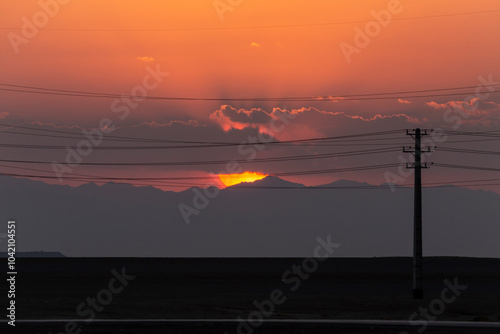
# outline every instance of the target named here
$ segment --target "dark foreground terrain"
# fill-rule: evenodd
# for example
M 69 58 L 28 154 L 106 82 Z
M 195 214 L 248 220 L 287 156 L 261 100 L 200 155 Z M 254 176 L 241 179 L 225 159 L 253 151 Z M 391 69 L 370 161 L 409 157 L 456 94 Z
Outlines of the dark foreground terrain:
M 500 333 L 500 329 L 453 329 L 424 327 L 430 321 L 500 322 L 500 259 L 444 258 L 424 258 L 424 300 L 413 300 L 411 294 L 411 278 L 412 262 L 410 258 L 341 259 L 333 258 L 309 268 L 309 272 L 287 272 L 295 265 L 302 268 L 304 259 L 153 259 L 129 258 L 18 258 L 17 263 L 16 300 L 16 330 L 2 322 L 2 333 L 250 333 L 399 333 L 403 330 L 410 333 L 417 333 L 425 328 L 425 333 Z M 390 328 L 382 325 L 318 324 L 248 323 L 249 315 L 266 319 L 359 319 L 404 320 L 407 326 Z M 111 319 L 239 319 L 246 323 L 174 323 L 162 322 L 150 324 L 130 323 L 102 323 L 97 320 Z M 57 323 L 28 323 L 19 321 L 29 319 L 63 319 Z M 460 288 L 453 294 L 448 285 L 458 284 Z M 0 305 L 5 311 L 7 298 L 3 297 Z M 92 316 L 97 321 L 88 321 Z

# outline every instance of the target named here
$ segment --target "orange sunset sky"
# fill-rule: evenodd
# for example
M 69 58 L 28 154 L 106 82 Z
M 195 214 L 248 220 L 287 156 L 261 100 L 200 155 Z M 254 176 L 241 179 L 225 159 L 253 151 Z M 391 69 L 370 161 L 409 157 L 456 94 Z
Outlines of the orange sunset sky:
M 379 141 L 362 138 L 361 144 L 383 143 L 399 150 L 382 154 L 277 162 L 248 162 L 251 153 L 241 153 L 237 147 L 117 151 L 95 150 L 81 162 L 158 162 L 247 160 L 242 170 L 267 174 L 369 165 L 400 163 L 401 147 L 413 143 L 403 130 L 419 127 L 461 131 L 492 131 L 500 129 L 500 110 L 499 85 L 482 88 L 489 96 L 471 96 L 475 88 L 427 93 L 432 96 L 414 98 L 409 94 L 395 94 L 391 99 L 343 101 L 345 95 L 428 90 L 482 85 L 481 76 L 493 84 L 500 82 L 500 2 L 496 0 L 457 1 L 433 0 L 399 1 L 397 13 L 347 60 L 341 45 L 355 45 L 356 33 L 375 21 L 373 13 L 387 12 L 395 1 L 265 0 L 221 1 L 204 0 L 162 1 L 113 0 L 32 1 L 3 2 L 0 9 L 0 131 L 13 130 L 9 125 L 22 126 L 49 131 L 71 132 L 76 134 L 102 128 L 99 121 L 109 117 L 115 129 L 109 136 L 185 141 L 241 143 L 260 133 L 272 134 L 275 141 L 281 141 L 395 130 L 402 130 Z M 131 177 L 210 177 L 225 170 L 225 164 L 170 166 L 88 166 L 81 164 L 64 175 L 80 174 Z M 167 97 L 208 98 L 203 101 L 139 100 L 121 120 L 116 97 L 63 96 L 55 94 L 32 94 L 33 87 L 128 96 L 153 69 L 167 72 L 155 88 L 148 90 L 148 96 Z M 307 145 L 271 145 L 259 150 L 253 160 L 277 157 L 321 154 L 379 148 L 375 146 L 322 146 L 311 143 Z M 387 182 L 385 171 L 398 173 L 397 168 L 387 170 L 284 176 L 287 180 L 313 185 L 348 179 L 376 184 Z M 434 168 L 424 171 L 424 182 L 494 179 L 499 172 Z M 2 148 L 4 159 L 65 163 L 66 150 L 51 150 Z M 427 160 L 441 163 L 498 167 L 498 155 L 473 155 L 436 151 Z M 78 139 L 0 133 L 2 142 L 11 144 L 75 146 Z M 44 175 L 54 175 L 51 164 L 4 162 L 1 173 L 42 173 L 18 167 L 45 171 Z M 450 143 L 455 140 L 472 138 L 456 136 L 441 145 L 452 148 L 500 151 L 494 137 L 482 142 Z M 285 100 L 255 101 L 254 97 L 314 97 L 318 96 L 338 97 L 331 100 L 289 101 Z M 190 184 L 208 183 L 209 179 L 181 179 L 178 185 L 162 185 L 162 189 L 180 191 Z M 283 130 L 270 132 L 269 122 L 282 114 L 293 117 Z M 445 110 L 463 110 L 460 126 L 443 118 Z M 50 4 L 53 15 L 44 22 L 40 3 Z M 23 27 L 27 21 L 38 29 L 27 38 Z M 107 141 L 105 134 L 101 146 L 140 144 Z M 499 185 L 478 188 L 500 191 Z M 214 4 L 227 6 L 223 14 Z M 66 179 L 62 183 L 79 184 L 76 180 Z M 467 103 L 476 105 L 473 111 L 467 111 Z M 456 95 L 436 96 L 444 92 Z M 59 180 L 43 179 L 53 184 Z

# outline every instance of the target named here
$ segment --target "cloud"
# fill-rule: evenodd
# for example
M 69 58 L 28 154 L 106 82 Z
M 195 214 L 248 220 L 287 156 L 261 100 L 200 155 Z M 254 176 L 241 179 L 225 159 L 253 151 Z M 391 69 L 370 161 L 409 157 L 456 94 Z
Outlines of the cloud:
M 138 60 L 145 62 L 150 62 L 154 61 L 154 58 L 150 57 L 137 57 L 137 61 Z
M 500 111 L 500 104 L 492 102 L 481 102 L 479 98 L 475 98 L 468 101 L 449 101 L 445 103 L 437 103 L 433 101 L 426 103 L 428 107 L 438 110 L 457 110 L 468 114 L 472 116 L 491 116 L 493 111 Z
M 259 48 L 262 46 L 260 44 L 255 42 L 251 42 L 250 45 L 252 47 Z
M 0 115 L 0 119 L 3 119 L 9 116 L 10 114 L 7 112 L 1 112 Z
M 469 110 L 478 109 L 480 101 L 479 98 L 474 98 L 467 102 L 468 101 L 449 101 L 445 103 L 437 103 L 433 101 L 432 101 L 426 104 L 429 106 L 437 110 L 441 110 L 451 108 L 459 108 L 463 110 Z
M 210 119 L 218 125 L 223 131 L 227 132 L 231 130 L 256 129 L 261 133 L 270 134 L 281 140 L 330 135 L 349 129 L 363 127 L 369 128 L 376 123 L 379 126 L 392 126 L 395 128 L 404 127 L 410 124 L 421 123 L 420 119 L 404 114 L 395 114 L 385 115 L 377 114 L 367 117 L 356 115 L 348 114 L 344 112 L 334 112 L 319 110 L 312 107 L 308 108 L 304 107 L 298 109 L 286 110 L 275 108 L 270 112 L 256 108 L 248 110 L 242 109 L 236 109 L 228 105 L 224 105 L 220 109 L 215 111 L 210 115 Z M 283 124 L 282 120 L 287 120 L 285 128 L 281 131 L 272 131 L 276 128 L 276 124 Z
M 492 127 L 500 125 L 500 104 L 493 102 L 482 102 L 479 98 L 475 98 L 469 101 L 449 101 L 445 103 L 437 103 L 433 101 L 426 103 L 430 108 L 444 112 L 443 113 L 443 117 L 455 117 L 459 116 L 461 119 L 461 123 L 476 127 Z
M 406 100 L 402 99 L 398 99 L 398 102 L 404 104 L 410 104 L 413 102 Z
M 433 101 L 426 103 L 428 106 L 432 108 L 438 110 L 447 109 L 450 107 L 446 104 L 439 104 Z
M 236 129 L 241 130 L 247 128 L 259 128 L 272 120 L 271 115 L 259 108 L 254 108 L 249 110 L 241 109 L 236 109 L 228 105 L 224 105 L 218 110 L 217 110 L 210 115 L 210 119 L 219 125 L 226 132 L 232 129 Z

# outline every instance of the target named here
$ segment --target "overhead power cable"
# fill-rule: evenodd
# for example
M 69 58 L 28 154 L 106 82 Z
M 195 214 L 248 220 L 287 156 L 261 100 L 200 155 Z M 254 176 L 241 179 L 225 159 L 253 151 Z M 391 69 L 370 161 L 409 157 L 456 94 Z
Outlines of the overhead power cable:
M 440 167 L 448 168 L 461 169 L 475 170 L 484 171 L 493 171 L 497 172 L 500 171 L 500 168 L 487 167 L 475 166 L 456 165 L 452 164 L 434 163 L 433 163 L 433 166 Z
M 363 171 L 396 167 L 400 165 L 399 163 L 394 163 L 390 164 L 372 165 L 364 166 L 348 167 L 332 169 L 286 172 L 266 173 L 271 176 L 276 176 L 278 177 L 287 176 L 310 175 L 325 174 L 358 171 Z M 90 181 L 97 180 L 106 180 L 133 181 L 174 180 L 211 180 L 218 175 L 212 175 L 214 176 L 170 177 L 115 177 L 75 178 L 71 179 L 78 180 Z M 46 175 L 18 174 L 12 173 L 0 173 L 2 175 L 18 177 L 30 177 L 50 179 L 57 179 L 60 178 L 56 176 Z
M 252 159 L 254 160 L 242 159 L 230 160 L 233 163 L 248 164 L 246 163 L 279 162 L 305 160 L 312 160 L 330 158 L 345 157 L 396 152 L 400 151 L 399 147 L 388 148 L 352 151 L 334 153 L 291 156 L 265 158 Z M 194 161 L 166 162 L 82 162 L 78 165 L 85 166 L 183 166 L 216 165 L 226 165 L 229 160 L 224 160 Z M 30 164 L 52 164 L 54 161 L 22 160 L 0 159 L 0 162 Z
M 360 24 L 372 22 L 372 20 L 359 20 L 357 21 L 343 21 L 319 23 L 308 23 L 290 24 L 272 25 L 250 26 L 222 27 L 204 27 L 182 28 L 117 28 L 113 29 L 105 28 L 39 28 L 40 31 L 65 32 L 189 32 L 200 31 L 204 32 L 215 31 L 240 30 L 269 29 L 297 28 L 318 27 L 323 27 L 339 25 Z M 391 21 L 404 21 L 439 18 L 486 14 L 500 12 L 500 9 L 491 9 L 493 10 L 473 11 L 458 13 L 441 14 L 407 17 L 401 17 L 391 18 Z M 0 27 L 0 30 L 21 30 L 21 28 L 15 27 Z
M 157 96 L 146 96 L 145 99 L 150 100 L 185 101 L 215 101 L 219 102 L 224 101 L 229 102 L 233 101 L 256 102 L 272 102 L 279 101 L 302 102 L 329 102 L 333 100 L 338 101 L 351 101 L 374 100 L 423 98 L 432 97 L 438 97 L 475 94 L 475 92 L 459 92 L 435 94 L 421 94 L 424 92 L 435 92 L 476 88 L 478 86 L 461 86 L 463 87 L 443 88 L 408 91 L 356 94 L 340 94 L 325 96 L 287 97 L 274 97 L 226 98 L 218 97 L 214 98 L 198 97 L 179 97 Z M 122 99 L 130 96 L 121 94 L 90 92 L 74 90 L 65 90 L 40 87 L 6 84 L 0 83 L 0 86 L 11 87 L 19 87 L 15 89 L 11 88 L 0 88 L 0 91 L 5 91 L 19 93 L 77 97 Z M 491 89 L 489 93 L 498 93 L 500 90 Z M 497 84 L 484 85 L 484 87 L 500 86 Z M 404 95 L 406 94 L 419 94 L 421 95 Z
M 473 154 L 488 155 L 500 155 L 500 151 L 490 151 L 482 150 L 462 149 L 458 149 L 442 147 L 436 147 L 437 150 L 441 151 L 459 153 Z
M 260 144 L 271 145 L 276 145 L 313 142 L 334 141 L 344 139 L 357 138 L 386 135 L 399 133 L 403 131 L 404 129 L 372 132 L 336 136 L 309 138 L 293 140 L 262 142 L 251 143 L 249 142 L 225 142 L 203 141 L 185 141 L 169 139 L 149 138 L 125 136 L 118 136 L 110 134 L 104 135 L 105 139 L 109 141 L 143 142 L 152 143 L 163 143 L 186 144 L 197 144 L 192 146 L 196 148 L 202 147 L 221 146 L 229 146 L 252 145 Z M 4 133 L 33 136 L 40 136 L 70 139 L 84 139 L 86 138 L 84 134 L 61 130 L 43 129 L 32 127 L 4 124 L 6 123 L 0 123 L 1 126 L 24 129 L 32 131 L 38 131 L 61 134 L 65 134 L 65 136 L 58 136 L 34 133 L 19 132 L 7 130 L 0 130 L 0 134 Z M 180 146 L 170 146 L 173 148 L 188 148 L 189 146 L 182 145 Z

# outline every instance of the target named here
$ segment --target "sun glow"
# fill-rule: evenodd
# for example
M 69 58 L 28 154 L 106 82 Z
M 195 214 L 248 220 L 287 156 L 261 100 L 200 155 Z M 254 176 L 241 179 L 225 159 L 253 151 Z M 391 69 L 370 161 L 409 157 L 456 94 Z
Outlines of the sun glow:
M 263 179 L 269 175 L 265 174 L 264 174 L 256 172 L 252 172 L 246 171 L 246 172 L 238 174 L 220 174 L 218 175 L 221 181 L 226 187 L 230 186 L 244 182 L 252 182 Z

